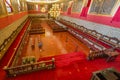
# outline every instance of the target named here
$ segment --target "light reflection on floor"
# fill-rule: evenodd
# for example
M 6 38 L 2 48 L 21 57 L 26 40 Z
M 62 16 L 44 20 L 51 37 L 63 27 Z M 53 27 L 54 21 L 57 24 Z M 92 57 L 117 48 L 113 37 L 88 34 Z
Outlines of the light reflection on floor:
M 47 22 L 43 22 L 42 21 L 41 26 L 43 26 L 45 30 L 45 34 L 42 34 L 30 35 L 28 43 L 25 47 L 22 53 L 21 57 L 30 56 L 35 56 L 37 60 L 42 57 L 54 56 L 57 55 L 71 53 L 77 51 L 82 51 L 87 54 L 89 50 L 87 46 L 86 46 L 71 35 L 67 32 L 65 32 L 53 33 L 49 26 L 45 23 Z M 38 41 L 40 38 L 43 43 L 43 48 L 42 48 L 43 50 L 41 51 L 39 50 L 38 45 Z M 31 39 L 30 41 L 31 37 L 34 40 L 35 44 L 35 49 L 32 49 L 31 46 Z M 19 61 L 21 62 L 21 58 Z

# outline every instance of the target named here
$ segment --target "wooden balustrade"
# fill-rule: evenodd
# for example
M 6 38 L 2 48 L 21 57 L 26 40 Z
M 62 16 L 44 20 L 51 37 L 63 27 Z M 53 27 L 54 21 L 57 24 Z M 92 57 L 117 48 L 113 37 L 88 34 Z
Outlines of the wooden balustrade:
M 21 30 L 23 25 L 24 25 L 27 20 L 27 18 L 21 25 L 17 27 L 17 29 L 13 31 L 11 35 L 6 39 L 4 41 L 0 46 L 0 61 L 2 58 L 5 54 L 12 43 L 17 36 L 20 31 Z
M 105 53 L 103 52 L 106 50 L 100 51 L 93 51 L 91 49 L 87 57 L 88 60 L 93 60 L 97 58 L 103 58 L 107 57 Z
M 88 60 L 92 60 L 96 58 L 103 57 L 101 58 L 106 58 L 106 60 L 107 62 L 112 61 L 114 61 L 116 58 L 120 53 L 116 51 L 115 52 L 115 48 L 112 48 L 103 50 L 99 51 L 96 51 L 90 50 L 89 55 L 87 57 Z
M 16 35 L 17 31 L 17 29 L 14 31 L 13 32 L 7 39 L 5 39 L 3 43 L 0 47 L 0 53 L 2 51 L 12 38 Z
M 71 29 L 68 29 L 68 33 L 69 32 L 81 41 L 85 44 L 90 48 L 91 48 L 95 51 L 101 51 L 107 49 L 105 47 L 93 41 L 88 38 L 83 36 L 84 35 L 81 35 L 77 32 Z
M 9 67 L 5 66 L 4 69 L 5 73 L 6 71 L 7 76 L 15 76 L 21 74 L 23 74 L 35 71 L 41 70 L 45 70 L 54 69 L 55 67 L 55 62 L 54 64 L 55 60 L 53 57 L 52 60 L 44 61 L 34 63 L 22 65 L 21 66 Z
M 95 38 L 100 39 L 100 37 L 104 36 L 102 34 L 97 32 L 98 31 L 87 29 L 87 32 L 85 33 L 87 33 Z
M 108 44 L 112 46 L 113 48 L 115 47 L 117 47 L 115 48 L 120 47 L 120 40 L 116 39 L 118 38 L 114 38 L 104 35 L 100 38 L 100 39 L 105 42 L 107 43 L 105 44 Z
M 10 59 L 9 60 L 7 65 L 8 67 L 11 66 L 12 62 L 14 61 L 15 55 L 21 42 L 23 37 L 22 36 L 21 39 L 19 41 L 17 46 L 16 47 L 15 49 L 14 47 L 14 51 Z M 26 25 L 24 24 L 28 22 L 29 24 L 30 20 L 27 21 L 26 19 L 26 22 L 23 24 L 20 25 Z M 23 36 L 23 34 L 21 35 Z M 21 28 L 22 28 L 22 27 L 21 26 Z M 20 32 L 20 31 L 19 30 L 19 32 Z M 17 35 L 16 36 L 17 38 Z
M 116 38 L 110 37 L 105 35 L 101 35 L 103 34 L 96 32 L 98 31 L 88 29 L 83 26 L 78 25 L 69 21 L 63 20 L 65 19 L 60 19 L 59 21 L 67 26 L 71 26 L 70 29 L 72 26 L 72 30 L 74 28 L 75 29 L 74 32 L 77 28 L 78 30 L 77 31 L 81 30 L 79 31 L 82 32 L 85 34 L 87 34 L 87 35 L 92 37 L 103 43 L 104 43 L 114 48 L 114 47 L 118 50 L 120 51 L 120 49 L 118 49 L 120 46 L 120 40 L 119 40 Z M 80 26 L 78 27 L 75 26 Z
M 85 44 L 91 49 L 92 49 L 92 54 L 91 52 L 88 56 L 89 61 L 90 60 L 94 58 L 102 57 L 106 57 L 105 53 L 104 52 L 104 51 L 109 49 L 108 47 L 107 49 L 103 44 L 109 45 L 108 46 L 113 49 L 113 48 L 118 51 L 120 51 L 120 40 L 116 39 L 118 38 L 109 37 L 105 35 L 101 35 L 103 34 L 96 32 L 98 31 L 88 29 L 83 26 L 77 25 L 76 24 L 69 21 L 68 21 L 61 19 L 60 18 L 60 22 L 66 25 L 67 26 L 69 26 L 68 31 L 69 32 L 74 36 Z M 104 43 L 102 44 L 100 43 Z
M 16 54 L 13 61 L 12 60 L 12 65 L 8 65 L 11 66 L 15 66 L 17 63 L 18 58 L 21 54 L 22 50 L 24 46 L 27 42 L 29 37 L 29 34 L 27 30 L 26 31 L 24 35 L 18 48 L 16 52 Z

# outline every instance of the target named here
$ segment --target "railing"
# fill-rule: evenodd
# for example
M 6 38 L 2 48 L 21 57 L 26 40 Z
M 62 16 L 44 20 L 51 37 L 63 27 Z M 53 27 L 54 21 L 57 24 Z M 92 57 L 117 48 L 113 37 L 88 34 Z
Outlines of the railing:
M 73 35 L 78 39 L 88 46 L 90 48 L 94 50 L 95 51 L 101 51 L 107 49 L 105 47 L 97 43 L 96 43 L 88 38 L 87 37 L 83 37 L 83 35 L 81 35 L 75 31 L 71 29 L 68 29 L 68 33 L 69 32 Z
M 12 62 L 12 65 L 8 65 L 11 66 L 15 66 L 16 65 L 18 61 L 17 61 L 19 56 L 20 56 L 23 49 L 23 48 L 28 40 L 29 36 L 28 33 L 29 35 L 27 28 L 25 33 L 26 34 L 24 34 L 22 39 L 21 40 L 19 44 L 21 45 L 18 45 L 17 49 L 18 48 L 15 52 L 16 56 L 15 54 L 14 58 Z
M 97 32 L 98 31 L 88 29 L 83 26 L 78 25 L 75 23 L 73 23 L 69 21 L 63 20 L 65 19 L 62 19 L 58 20 L 62 23 L 67 25 L 68 26 L 72 26 L 72 28 L 77 29 L 79 29 L 76 31 L 80 31 L 79 30 L 84 33 L 86 34 L 87 32 L 87 35 L 97 39 L 97 41 L 99 41 L 113 48 L 116 48 L 118 52 L 119 50 L 120 52 L 120 40 L 116 38 L 107 36 Z
M 0 61 L 2 58 L 5 54 L 12 43 L 17 36 L 21 30 L 23 25 L 24 25 L 27 20 L 27 19 L 19 26 L 18 27 L 18 28 L 12 32 L 12 34 L 7 38 L 6 38 L 2 44 L 1 46 L 0 44 Z
M 16 54 L 16 52 L 18 49 L 20 44 L 23 37 L 21 37 L 21 39 L 19 41 L 17 46 L 16 47 L 15 49 L 14 47 L 14 51 L 12 55 L 7 64 L 7 66 L 11 66 L 12 63 Z M 26 20 L 27 21 L 23 24 L 22 25 L 28 24 L 30 21 L 29 19 L 28 21 Z
M 53 57 L 52 60 L 44 61 L 34 63 L 30 64 L 23 65 L 14 67 L 9 67 L 5 66 L 4 69 L 8 77 L 9 76 L 14 76 L 27 73 L 40 70 L 45 70 L 54 69 L 55 67 L 55 62 L 54 64 L 55 60 Z

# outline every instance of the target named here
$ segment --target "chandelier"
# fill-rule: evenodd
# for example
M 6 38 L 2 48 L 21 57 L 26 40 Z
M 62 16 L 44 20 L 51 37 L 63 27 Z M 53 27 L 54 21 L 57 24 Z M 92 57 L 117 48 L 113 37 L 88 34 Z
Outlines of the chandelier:
M 52 4 L 52 9 L 51 7 L 49 13 L 51 17 L 56 18 L 60 15 L 60 9 L 59 4 Z

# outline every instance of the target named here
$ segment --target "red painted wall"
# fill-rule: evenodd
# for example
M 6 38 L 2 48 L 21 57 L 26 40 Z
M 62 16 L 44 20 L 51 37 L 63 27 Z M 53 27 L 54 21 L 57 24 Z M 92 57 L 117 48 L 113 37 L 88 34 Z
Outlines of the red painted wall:
M 11 24 L 15 21 L 19 19 L 28 14 L 27 12 L 19 12 L 21 13 L 13 14 L 0 18 L 0 29 L 2 29 Z
M 85 20 L 97 23 L 108 25 L 112 27 L 115 27 L 120 28 L 120 21 L 113 21 L 113 17 L 102 16 L 92 15 L 88 15 L 85 17 L 81 17 L 80 14 L 76 14 L 72 13 L 71 15 L 63 14 L 61 14 L 67 16 L 71 17 Z
M 116 13 L 113 17 L 103 16 L 97 15 L 93 15 L 87 14 L 88 12 L 88 10 L 90 6 L 91 0 L 89 0 L 87 6 L 83 7 L 83 8 L 81 12 L 82 13 L 72 13 L 71 11 L 71 14 L 70 14 L 62 13 L 62 15 L 68 16 L 81 19 L 89 21 L 98 23 L 108 25 L 112 27 L 116 27 L 120 28 L 120 6 L 118 9 Z M 70 10 L 69 12 L 70 13 Z
M 86 20 L 87 20 L 98 23 L 102 24 L 109 25 L 112 27 L 119 27 L 120 29 L 120 24 L 119 26 L 120 22 L 111 20 L 113 19 L 113 17 L 101 16 L 89 15 L 88 15 Z
M 71 13 L 71 17 L 74 17 L 79 18 L 80 14 L 81 13 Z

